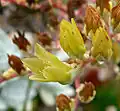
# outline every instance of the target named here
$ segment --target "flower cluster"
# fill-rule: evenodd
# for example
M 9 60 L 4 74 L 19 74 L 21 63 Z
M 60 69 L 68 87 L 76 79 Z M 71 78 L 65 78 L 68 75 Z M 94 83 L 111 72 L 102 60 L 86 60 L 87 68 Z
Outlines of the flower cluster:
M 34 30 L 34 36 L 36 41 L 33 46 L 25 36 L 24 32 L 17 31 L 19 37 L 14 36 L 12 40 L 15 45 L 21 50 L 27 53 L 29 56 L 20 58 L 14 55 L 8 55 L 8 62 L 12 69 L 19 74 L 23 71 L 29 70 L 33 73 L 28 78 L 33 81 L 44 82 L 57 82 L 63 85 L 70 84 L 75 86 L 76 95 L 73 97 L 69 97 L 63 94 L 56 96 L 56 106 L 58 111 L 69 111 L 78 110 L 81 106 L 85 110 L 94 111 L 103 111 L 107 109 L 102 106 L 107 107 L 112 104 L 117 105 L 120 99 L 114 98 L 117 102 L 108 104 L 103 102 L 100 106 L 98 105 L 101 100 L 101 97 L 105 97 L 105 96 L 102 92 L 106 93 L 106 89 L 111 92 L 107 94 L 111 97 L 115 96 L 119 96 L 119 92 L 117 89 L 119 78 L 120 54 L 120 47 L 119 43 L 120 39 L 119 35 L 120 31 L 120 2 L 114 2 L 111 0 L 96 0 L 96 7 L 91 5 L 85 0 L 69 0 L 66 2 L 58 1 L 54 3 L 54 0 L 43 1 L 33 0 L 26 0 L 25 3 L 26 3 L 25 7 L 29 10 L 34 10 L 38 14 L 39 9 L 41 16 L 37 17 L 42 18 L 44 23 L 41 32 Z M 64 61 L 61 60 L 54 55 L 59 51 L 64 51 L 69 59 Z M 32 54 L 28 53 L 29 49 L 28 46 L 33 48 Z M 54 12 L 59 9 L 60 16 L 54 13 Z M 106 96 L 108 101 L 112 101 L 113 98 Z M 114 89 L 112 94 L 110 86 Z M 57 51 L 53 48 L 59 47 Z M 96 107 L 103 107 L 97 110 Z M 46 20 L 47 16 L 49 18 Z M 46 50 L 50 48 L 51 50 Z M 43 29 L 46 27 L 46 30 Z M 102 98 L 103 100 L 106 98 Z

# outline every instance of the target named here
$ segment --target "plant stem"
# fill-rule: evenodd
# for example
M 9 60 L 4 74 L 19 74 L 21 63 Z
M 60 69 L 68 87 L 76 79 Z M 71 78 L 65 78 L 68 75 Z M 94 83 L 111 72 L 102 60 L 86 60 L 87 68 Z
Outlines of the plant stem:
M 27 103 L 29 98 L 30 90 L 32 85 L 32 81 L 28 79 L 28 84 L 25 96 L 25 98 L 23 106 L 23 111 L 27 111 L 27 108 L 26 110 L 27 106 Z

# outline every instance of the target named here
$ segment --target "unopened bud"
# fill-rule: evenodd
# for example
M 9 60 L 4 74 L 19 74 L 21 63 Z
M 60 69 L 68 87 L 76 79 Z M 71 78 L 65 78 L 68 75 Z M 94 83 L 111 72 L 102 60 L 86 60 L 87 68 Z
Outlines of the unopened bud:
M 100 21 L 100 16 L 96 9 L 91 6 L 88 6 L 86 10 L 85 19 L 86 29 L 87 35 L 91 30 L 95 33 L 98 27 L 99 28 L 101 25 L 102 27 L 101 19 Z
M 22 70 L 26 70 L 25 69 L 22 62 L 19 57 L 18 57 L 14 55 L 8 55 L 8 62 L 11 67 L 19 74 L 21 74 Z
M 119 23 L 120 19 L 120 2 L 118 5 L 112 8 L 112 15 L 113 23 L 112 22 L 113 25 L 114 30 L 119 24 L 120 22 Z
M 23 32 L 23 35 L 18 29 L 17 32 L 19 37 L 15 37 L 17 36 L 15 35 L 14 34 L 13 43 L 17 45 L 20 50 L 27 51 L 28 50 L 28 46 L 30 46 L 30 42 L 25 38 L 25 32 Z

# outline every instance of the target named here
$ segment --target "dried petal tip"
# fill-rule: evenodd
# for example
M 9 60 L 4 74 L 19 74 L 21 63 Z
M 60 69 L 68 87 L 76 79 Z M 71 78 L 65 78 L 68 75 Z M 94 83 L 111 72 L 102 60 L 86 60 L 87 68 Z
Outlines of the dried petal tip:
M 19 57 L 18 57 L 14 55 L 8 55 L 8 62 L 11 67 L 19 74 L 23 71 L 21 70 L 25 70 L 25 69 L 22 62 Z
M 90 82 L 85 82 L 84 84 L 80 84 L 80 86 L 77 90 L 77 94 L 80 101 L 80 102 L 85 103 L 90 103 L 94 98 L 96 94 L 95 86 Z
M 95 33 L 98 27 L 102 26 L 101 19 L 100 21 L 100 16 L 96 9 L 91 6 L 88 6 L 86 10 L 85 18 L 86 30 L 87 35 L 91 30 Z
M 56 101 L 57 109 L 58 107 L 59 111 L 63 111 L 66 110 L 70 111 L 70 102 L 71 102 L 70 98 L 69 98 L 63 94 L 60 94 L 60 95 L 56 97 Z
M 112 8 L 112 14 L 113 24 L 112 22 L 113 26 L 114 29 L 119 25 L 120 21 L 120 2 L 118 5 Z
M 19 48 L 20 49 L 24 51 L 27 51 L 27 46 L 30 46 L 30 43 L 29 42 L 25 37 L 24 31 L 22 35 L 20 31 L 17 31 L 18 35 L 18 36 L 17 38 L 14 34 L 13 43 L 16 44 Z

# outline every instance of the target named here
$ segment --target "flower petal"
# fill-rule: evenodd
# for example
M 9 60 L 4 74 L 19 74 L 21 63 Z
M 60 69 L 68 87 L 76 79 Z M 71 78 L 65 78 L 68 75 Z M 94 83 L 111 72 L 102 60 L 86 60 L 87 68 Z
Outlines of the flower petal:
M 60 26 L 60 43 L 65 52 L 70 56 L 75 57 L 82 58 L 86 50 L 85 48 L 83 39 L 75 22 L 74 19 L 71 19 L 71 21 L 72 23 L 67 22 L 69 21 L 63 20 L 61 21 Z
M 68 71 L 72 68 L 68 66 L 61 62 L 57 57 L 52 54 L 48 52 L 38 44 L 36 44 L 35 49 L 35 54 L 36 56 L 44 61 L 44 60 L 49 62 L 55 67 L 59 67 L 64 68 L 62 69 Z

